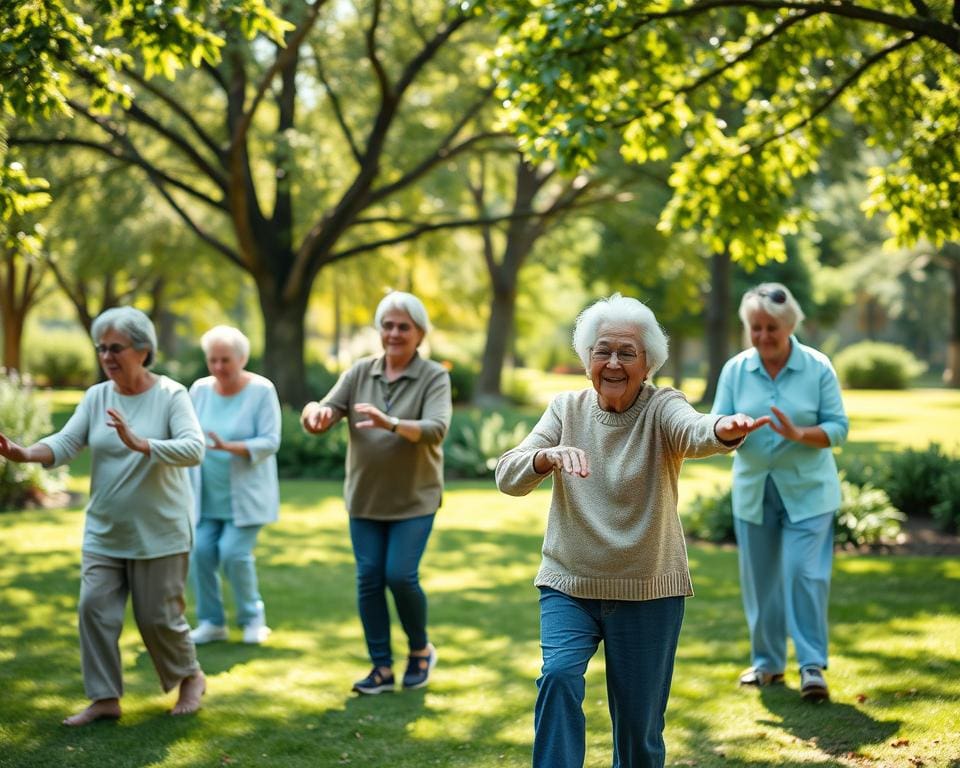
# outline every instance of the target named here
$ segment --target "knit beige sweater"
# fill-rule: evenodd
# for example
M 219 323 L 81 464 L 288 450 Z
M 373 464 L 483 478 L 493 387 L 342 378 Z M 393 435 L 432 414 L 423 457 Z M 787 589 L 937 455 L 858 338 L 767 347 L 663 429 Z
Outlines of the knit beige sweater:
M 693 594 L 683 533 L 677 510 L 677 480 L 684 458 L 697 458 L 734 450 L 720 442 L 713 431 L 719 416 L 699 414 L 679 391 L 646 384 L 632 407 L 621 414 L 601 410 L 594 389 L 558 394 L 531 433 L 518 446 L 500 457 L 496 471 L 498 489 L 513 496 L 527 495 L 547 477 L 536 472 L 532 463 L 538 450 L 562 445 L 582 448 L 588 455 L 591 473 L 585 478 L 554 471 L 552 499 L 542 551 L 543 560 L 535 582 L 576 597 L 618 600 L 644 600 Z

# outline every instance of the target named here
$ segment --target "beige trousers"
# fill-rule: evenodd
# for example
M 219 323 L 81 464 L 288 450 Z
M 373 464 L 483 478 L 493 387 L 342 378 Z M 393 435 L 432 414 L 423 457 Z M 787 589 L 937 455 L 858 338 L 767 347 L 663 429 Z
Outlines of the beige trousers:
M 142 638 L 166 693 L 186 678 L 200 671 L 194 644 L 189 635 L 189 626 L 184 615 L 185 606 L 184 591 L 189 559 L 188 553 L 143 560 L 115 558 L 83 552 L 78 614 L 82 670 L 86 695 L 92 700 L 122 697 L 123 689 L 119 639 L 123 625 L 127 596 L 131 595 L 134 616 Z

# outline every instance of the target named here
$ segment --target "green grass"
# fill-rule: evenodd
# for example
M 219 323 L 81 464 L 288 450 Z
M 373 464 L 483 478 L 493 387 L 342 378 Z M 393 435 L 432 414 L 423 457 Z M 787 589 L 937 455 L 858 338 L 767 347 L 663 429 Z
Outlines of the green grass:
M 265 530 L 258 553 L 262 587 L 274 632 L 269 645 L 257 649 L 236 642 L 200 647 L 200 657 L 210 682 L 199 716 L 176 719 L 165 714 L 173 695 L 163 696 L 130 618 L 122 638 L 127 689 L 122 720 L 75 731 L 59 726 L 61 716 L 85 705 L 80 676 L 74 616 L 82 519 L 78 510 L 0 515 L 0 759 L 1 766 L 177 766 L 270 765 L 283 766 L 518 766 L 528 764 L 539 657 L 536 594 L 531 582 L 537 567 L 547 490 L 517 500 L 500 495 L 481 482 L 450 487 L 422 568 L 431 601 L 431 629 L 441 660 L 428 690 L 356 699 L 347 689 L 368 670 L 353 598 L 352 558 L 338 483 L 286 482 L 282 522 Z M 668 763 L 679 766 L 907 765 L 908 757 L 939 766 L 960 758 L 960 737 L 954 732 L 960 694 L 960 563 L 948 559 L 838 556 L 831 603 L 832 683 L 835 703 L 815 706 L 800 703 L 793 674 L 784 688 L 761 692 L 737 690 L 733 682 L 747 658 L 747 639 L 739 601 L 735 551 L 695 545 L 689 553 L 698 596 L 689 600 L 667 720 Z M 601 654 L 591 665 L 585 707 L 588 720 L 588 767 L 610 765 L 610 738 Z
M 501 496 L 486 482 L 450 484 L 423 566 L 423 579 L 431 599 L 431 633 L 441 661 L 428 690 L 357 699 L 347 690 L 368 668 L 354 604 L 352 559 L 338 482 L 285 481 L 281 522 L 264 530 L 258 552 L 262 588 L 275 634 L 264 648 L 235 642 L 200 647 L 200 659 L 210 679 L 203 709 L 196 717 L 169 718 L 173 695 L 162 695 L 131 618 L 121 638 L 126 686 L 123 720 L 74 731 L 59 726 L 61 717 L 85 705 L 79 669 L 75 615 L 82 519 L 81 510 L 5 513 L 0 520 L 0 766 L 359 766 L 521 766 L 529 764 L 533 704 L 539 663 L 536 593 L 533 587 L 549 491 L 518 499 Z M 759 692 L 737 690 L 734 679 L 747 660 L 748 642 L 740 604 L 735 552 L 729 548 L 695 545 L 689 551 L 697 596 L 688 603 L 667 718 L 668 765 L 714 768 L 721 766 L 960 766 L 960 562 L 947 558 L 837 556 L 830 610 L 832 704 L 815 706 L 800 703 L 795 672 L 788 673 L 787 686 Z M 950 449 L 960 426 L 960 391 L 918 390 L 903 393 L 849 392 L 844 395 L 853 424 L 849 448 L 866 453 L 938 440 Z M 586 702 L 589 768 L 611 765 L 610 736 L 601 654 L 590 665 Z M 681 485 L 683 499 L 729 481 L 729 458 L 687 463 Z M 55 420 L 60 424 L 74 400 L 58 395 Z M 84 486 L 83 465 L 74 465 L 77 486 Z M 402 655 L 400 629 L 395 626 L 394 641 Z

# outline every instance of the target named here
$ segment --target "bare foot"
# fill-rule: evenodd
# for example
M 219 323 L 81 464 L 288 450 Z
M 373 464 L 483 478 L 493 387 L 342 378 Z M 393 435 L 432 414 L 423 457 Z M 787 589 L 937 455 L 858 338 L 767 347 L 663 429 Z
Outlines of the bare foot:
M 180 683 L 178 699 L 170 714 L 175 716 L 194 713 L 200 708 L 201 698 L 206 691 L 205 676 L 201 670 L 195 674 L 185 678 Z
M 84 710 L 61 721 L 63 725 L 74 727 L 84 726 L 102 719 L 113 720 L 120 719 L 121 713 L 119 699 L 115 698 L 95 700 Z

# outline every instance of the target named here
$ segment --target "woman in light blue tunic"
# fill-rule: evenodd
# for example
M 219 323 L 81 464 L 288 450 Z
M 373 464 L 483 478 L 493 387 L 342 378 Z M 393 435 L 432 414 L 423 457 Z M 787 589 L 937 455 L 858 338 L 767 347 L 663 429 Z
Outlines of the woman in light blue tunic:
M 734 527 L 738 544 L 742 597 L 750 633 L 752 665 L 740 675 L 741 686 L 763 686 L 784 681 L 788 633 L 793 640 L 800 673 L 800 693 L 806 699 L 821 700 L 829 697 L 824 671 L 828 660 L 827 610 L 832 563 L 834 516 L 840 505 L 840 485 L 832 449 L 846 439 L 849 425 L 835 372 L 825 354 L 800 343 L 792 333 L 803 318 L 803 312 L 785 285 L 765 282 L 744 294 L 739 313 L 752 347 L 730 359 L 722 369 L 713 413 L 743 412 L 755 418 L 771 414 L 770 430 L 761 430 L 748 436 L 735 455 L 732 486 Z
M 279 494 L 276 455 L 280 442 L 280 405 L 274 385 L 268 379 L 243 369 L 249 357 L 249 340 L 238 329 L 219 325 L 203 335 L 201 343 L 211 375 L 195 382 L 189 391 L 202 428 L 208 439 L 208 449 L 202 465 L 193 473 L 197 510 L 196 540 L 191 558 L 191 571 L 196 594 L 198 625 L 191 633 L 195 643 L 201 644 L 229 638 L 222 594 L 220 571 L 229 579 L 236 604 L 236 622 L 243 630 L 243 642 L 261 644 L 270 633 L 258 584 L 253 551 L 261 527 L 278 518 Z

